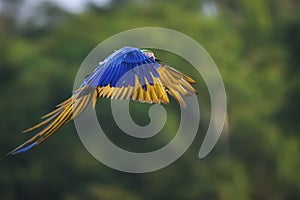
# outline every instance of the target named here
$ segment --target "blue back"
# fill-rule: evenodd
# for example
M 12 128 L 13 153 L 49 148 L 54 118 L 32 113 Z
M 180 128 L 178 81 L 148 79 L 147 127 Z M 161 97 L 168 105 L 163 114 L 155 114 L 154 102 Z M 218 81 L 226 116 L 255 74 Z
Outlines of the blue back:
M 109 85 L 112 87 L 123 87 L 134 86 L 136 81 L 136 75 L 138 79 L 144 90 L 146 90 L 146 80 L 150 86 L 154 84 L 151 74 L 155 77 L 159 78 L 159 75 L 156 69 L 161 65 L 152 58 L 150 58 L 143 54 L 143 52 L 137 48 L 129 47 L 124 47 L 114 52 L 114 53 L 109 56 L 102 62 L 99 65 L 94 72 L 89 75 L 85 80 L 83 84 L 93 88 L 98 86 L 103 87 Z

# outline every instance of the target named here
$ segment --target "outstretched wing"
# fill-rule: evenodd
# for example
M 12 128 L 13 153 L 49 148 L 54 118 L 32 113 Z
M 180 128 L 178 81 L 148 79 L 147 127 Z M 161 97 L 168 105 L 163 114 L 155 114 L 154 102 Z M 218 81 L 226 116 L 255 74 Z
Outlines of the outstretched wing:
M 124 47 L 124 48 L 114 53 L 103 62 L 103 67 L 97 69 L 86 79 L 84 84 L 97 88 L 98 93 L 97 97 L 105 97 L 115 99 L 130 99 L 142 102 L 151 103 L 169 103 L 169 99 L 168 94 L 176 99 L 182 106 L 186 106 L 182 96 L 187 96 L 198 92 L 190 85 L 195 82 L 193 79 L 153 58 L 148 57 L 142 53 L 139 49 L 130 47 Z
M 93 107 L 95 107 L 99 96 L 115 99 L 132 99 L 140 102 L 153 103 L 169 103 L 169 99 L 168 94 L 173 97 L 184 107 L 185 103 L 182 97 L 196 93 L 196 90 L 190 85 L 196 82 L 191 78 L 151 57 L 146 56 L 142 51 L 136 48 L 129 47 L 125 47 L 115 52 L 102 62 L 96 70 L 87 77 L 79 88 L 70 98 L 58 105 L 56 109 L 43 117 L 44 121 L 23 132 L 31 131 L 43 127 L 37 134 L 13 150 L 8 154 L 17 154 L 28 150 L 44 141 L 52 135 L 64 124 L 78 116 L 86 107 L 91 100 L 93 101 Z
M 58 108 L 42 117 L 43 121 L 28 129 L 22 132 L 27 132 L 43 127 L 38 133 L 24 143 L 19 146 L 7 154 L 17 154 L 28 150 L 36 146 L 44 141 L 56 132 L 60 127 L 80 114 L 86 107 L 92 98 L 96 94 L 89 89 L 91 88 L 83 87 L 74 92 L 74 94 L 69 98 L 60 104 L 56 106 Z

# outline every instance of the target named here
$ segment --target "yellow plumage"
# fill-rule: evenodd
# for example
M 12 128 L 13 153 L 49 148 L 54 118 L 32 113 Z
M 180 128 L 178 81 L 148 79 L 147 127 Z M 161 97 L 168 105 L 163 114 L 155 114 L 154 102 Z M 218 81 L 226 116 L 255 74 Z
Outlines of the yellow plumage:
M 178 101 L 181 106 L 187 106 L 182 96 L 187 96 L 198 92 L 190 85 L 196 82 L 191 78 L 174 69 L 162 64 L 157 70 L 160 78 L 152 76 L 153 82 L 151 85 L 146 79 L 146 88 L 142 87 L 136 74 L 136 77 L 134 86 L 123 87 L 112 87 L 109 85 L 101 87 L 91 88 L 87 86 L 81 88 L 74 92 L 74 94 L 68 99 L 57 105 L 57 108 L 53 111 L 43 116 L 44 121 L 24 131 L 25 132 L 31 131 L 39 128 L 47 124 L 49 124 L 30 139 L 12 151 L 11 154 L 19 153 L 25 151 L 34 146 L 39 144 L 44 141 L 56 132 L 61 126 L 82 113 L 92 99 L 92 105 L 95 109 L 98 97 L 103 97 L 115 99 L 129 99 L 141 102 L 150 103 L 159 103 L 169 104 L 169 99 L 168 94 Z

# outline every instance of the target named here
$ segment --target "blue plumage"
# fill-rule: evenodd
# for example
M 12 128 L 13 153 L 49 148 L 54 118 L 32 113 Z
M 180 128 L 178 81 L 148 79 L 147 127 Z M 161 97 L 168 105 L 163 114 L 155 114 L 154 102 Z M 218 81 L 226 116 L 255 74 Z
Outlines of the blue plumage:
M 91 100 L 94 108 L 96 106 L 97 98 L 102 97 L 117 99 L 129 99 L 145 103 L 163 103 L 168 104 L 169 100 L 168 95 L 172 96 L 178 101 L 180 105 L 185 106 L 185 102 L 182 97 L 197 93 L 191 84 L 196 82 L 191 78 L 155 59 L 154 53 L 148 50 L 142 50 L 131 47 L 123 47 L 110 55 L 102 62 L 100 62 L 98 67 L 89 75 L 86 78 L 79 88 L 74 92 L 70 98 L 59 104 L 55 110 L 42 117 L 43 121 L 24 131 L 26 132 L 41 128 L 37 134 L 13 150 L 8 154 L 16 154 L 24 152 L 36 146 L 47 139 L 53 134 L 64 124 L 78 116 L 88 105 Z
M 156 69 L 160 67 L 160 64 L 153 59 L 148 57 L 139 49 L 131 47 L 123 47 L 112 54 L 102 62 L 99 65 L 95 71 L 85 80 L 84 85 L 88 85 L 90 87 L 103 87 L 109 85 L 112 87 L 123 87 L 134 86 L 135 82 L 135 77 L 137 76 L 141 84 L 143 89 L 146 90 L 146 85 L 147 81 L 150 85 L 154 84 L 151 74 L 155 77 L 159 79 L 159 74 Z
M 12 154 L 14 155 L 17 154 L 24 152 L 34 147 L 37 143 L 37 141 L 33 143 L 18 150 L 11 153 Z

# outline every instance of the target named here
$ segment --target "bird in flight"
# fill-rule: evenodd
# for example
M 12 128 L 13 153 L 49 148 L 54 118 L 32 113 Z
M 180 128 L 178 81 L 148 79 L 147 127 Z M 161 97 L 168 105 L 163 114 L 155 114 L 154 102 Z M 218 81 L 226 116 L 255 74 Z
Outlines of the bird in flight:
M 56 106 L 56 109 L 42 117 L 43 121 L 22 132 L 31 131 L 37 129 L 41 129 L 38 133 L 7 154 L 17 154 L 28 150 L 36 146 L 44 141 L 52 135 L 63 125 L 76 117 L 83 112 L 91 100 L 92 106 L 95 109 L 98 97 L 104 97 L 114 99 L 129 99 L 145 103 L 159 103 L 169 104 L 169 99 L 168 95 L 173 97 L 182 106 L 186 106 L 185 102 L 182 97 L 198 93 L 191 85 L 196 82 L 188 76 L 165 64 L 155 57 L 154 53 L 149 50 L 130 47 L 123 47 L 110 55 L 102 62 L 100 62 L 98 67 L 90 74 L 85 79 L 79 88 L 73 92 L 72 96 Z

